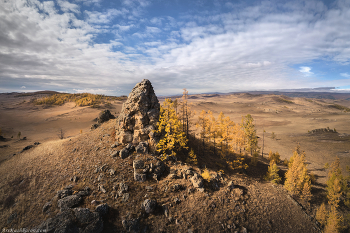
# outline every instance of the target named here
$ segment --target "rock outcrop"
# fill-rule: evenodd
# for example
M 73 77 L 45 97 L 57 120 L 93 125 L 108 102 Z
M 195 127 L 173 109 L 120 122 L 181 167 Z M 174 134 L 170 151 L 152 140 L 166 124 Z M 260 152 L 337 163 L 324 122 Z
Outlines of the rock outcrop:
M 141 142 L 147 142 L 151 150 L 154 150 L 155 146 L 158 141 L 158 139 L 152 130 L 155 130 L 159 117 L 160 105 L 157 97 L 154 92 L 153 88 L 150 81 L 146 79 L 139 83 L 135 86 L 129 95 L 127 101 L 123 105 L 121 112 L 117 120 L 116 134 L 116 138 L 117 142 L 125 144 L 131 143 L 136 146 Z

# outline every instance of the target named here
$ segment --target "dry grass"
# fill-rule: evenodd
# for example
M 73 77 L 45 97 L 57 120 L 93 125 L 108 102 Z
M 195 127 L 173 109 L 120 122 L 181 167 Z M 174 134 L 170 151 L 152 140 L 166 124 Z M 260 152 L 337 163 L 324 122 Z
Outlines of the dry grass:
M 62 105 L 67 102 L 75 102 L 76 106 L 84 106 L 99 107 L 103 104 L 110 108 L 111 104 L 109 101 L 120 100 L 126 100 L 126 97 L 113 97 L 109 96 L 92 94 L 88 93 L 73 94 L 69 94 L 59 93 L 60 94 L 56 94 L 50 95 L 39 99 L 33 100 L 34 104 L 39 105 L 53 106 L 54 105 Z

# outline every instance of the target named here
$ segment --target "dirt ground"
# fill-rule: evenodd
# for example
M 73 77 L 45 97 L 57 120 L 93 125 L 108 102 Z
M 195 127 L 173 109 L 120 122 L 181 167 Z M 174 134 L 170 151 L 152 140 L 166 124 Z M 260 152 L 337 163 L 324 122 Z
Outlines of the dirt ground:
M 53 216 L 57 211 L 47 215 L 42 214 L 42 206 L 53 197 L 57 191 L 71 183 L 70 178 L 77 175 L 81 178 L 75 185 L 75 191 L 86 185 L 93 189 L 93 194 L 86 199 L 82 207 L 93 208 L 90 203 L 93 199 L 108 203 L 112 207 L 105 225 L 105 232 L 122 232 L 121 220 L 131 216 L 139 216 L 141 201 L 147 197 L 156 199 L 160 205 L 169 205 L 172 222 L 159 213 L 143 217 L 141 223 L 148 228 L 148 232 L 187 232 L 190 228 L 194 232 L 232 232 L 245 228 L 250 232 L 320 232 L 314 220 L 315 209 L 323 199 L 322 191 L 327 174 L 323 167 L 326 162 L 332 162 L 337 155 L 340 159 L 343 170 L 350 164 L 350 113 L 329 106 L 335 103 L 350 107 L 350 100 L 322 100 L 299 98 L 287 98 L 287 102 L 274 95 L 256 95 L 244 94 L 222 95 L 197 95 L 190 98 L 197 115 L 193 119 L 197 118 L 201 110 L 211 110 L 216 116 L 222 111 L 236 123 L 241 122 L 242 115 L 251 114 L 254 118 L 261 147 L 264 137 L 264 157 L 271 150 L 280 153 L 282 159 L 291 157 L 298 142 L 305 152 L 309 169 L 316 175 L 318 186 L 313 187 L 316 195 L 320 192 L 319 199 L 312 201 L 310 208 L 302 210 L 300 206 L 292 200 L 281 185 L 274 185 L 261 179 L 267 170 L 267 160 L 261 159 L 257 167 L 249 169 L 246 175 L 227 172 L 221 181 L 219 190 L 211 191 L 207 182 L 205 192 L 195 191 L 190 193 L 191 183 L 188 179 L 170 179 L 165 176 L 159 182 L 151 181 L 140 183 L 133 181 L 132 162 L 136 154 L 124 160 L 108 156 L 111 151 L 110 146 L 113 142 L 111 135 L 115 125 L 114 119 L 93 131 L 89 129 L 101 110 L 88 107 L 75 107 L 73 103 L 68 103 L 62 106 L 46 108 L 29 103 L 32 97 L 18 97 L 14 94 L 0 94 L 0 128 L 7 141 L 0 141 L 0 188 L 0 227 L 27 228 L 39 225 L 43 220 Z M 123 180 L 130 185 L 130 201 L 115 200 L 106 194 L 97 191 L 98 174 L 94 173 L 95 168 L 104 164 L 117 171 L 115 176 L 106 175 L 103 181 L 108 192 L 112 191 L 113 183 Z M 312 134 L 307 132 L 315 129 L 328 127 L 335 130 L 340 134 Z M 168 162 L 168 170 L 174 169 L 180 171 L 187 166 L 181 162 L 172 163 Z M 117 117 L 123 103 L 115 100 L 110 109 Z M 229 181 L 233 181 L 240 188 L 230 191 L 226 188 Z M 42 143 L 29 150 L 19 153 L 24 147 L 35 142 Z M 18 218 L 10 224 L 6 222 L 11 213 L 16 213 Z M 177 192 L 172 192 L 170 188 L 179 183 L 184 188 Z M 65 135 L 65 139 L 59 140 L 58 135 L 61 128 Z M 200 173 L 205 164 L 202 160 L 200 167 L 192 167 Z M 153 186 L 154 192 L 145 191 L 145 186 Z M 21 140 L 17 138 L 18 131 L 27 140 Z M 182 201 L 178 204 L 173 204 L 176 197 Z M 271 138 L 272 131 L 276 135 L 276 139 Z M 216 174 L 217 170 L 211 169 L 211 173 Z M 280 168 L 285 169 L 282 164 Z

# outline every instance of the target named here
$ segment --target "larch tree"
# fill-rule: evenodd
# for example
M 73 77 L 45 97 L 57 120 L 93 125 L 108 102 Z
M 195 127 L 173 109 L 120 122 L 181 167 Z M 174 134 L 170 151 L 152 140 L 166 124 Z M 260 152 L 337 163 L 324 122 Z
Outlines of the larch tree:
M 286 174 L 286 180 L 284 186 L 292 195 L 297 196 L 301 198 L 306 201 L 308 201 L 311 197 L 311 181 L 309 173 L 306 166 L 305 159 L 305 152 L 301 152 L 300 150 L 300 146 L 298 145 L 294 152 L 292 157 L 291 157 L 287 173 Z
M 253 152 L 257 152 L 259 148 L 258 145 L 258 143 L 254 121 L 253 117 L 249 114 L 246 114 L 248 115 L 242 117 L 242 125 L 247 139 L 245 147 L 248 152 L 249 150 L 252 156 L 253 154 Z
M 243 128 L 242 124 L 235 124 L 233 127 L 232 143 L 235 148 L 237 153 L 241 154 L 242 152 L 242 147 L 243 149 L 247 142 L 247 138 Z
M 187 137 L 188 137 L 191 120 L 195 113 L 191 108 L 191 104 L 192 103 L 188 102 L 188 92 L 185 87 L 183 90 L 183 96 L 176 103 L 179 108 L 179 112 L 178 115 L 183 127 L 183 132 L 185 132 Z
M 208 123 L 208 119 L 207 114 L 205 110 L 202 110 L 202 111 L 198 117 L 197 124 L 196 122 L 196 127 L 200 129 L 200 138 L 202 139 L 203 147 L 203 153 L 204 155 L 205 147 L 205 141 L 208 136 L 207 127 Z
M 207 114 L 207 123 L 206 127 L 207 127 L 208 136 L 209 140 L 213 141 L 214 157 L 216 154 L 216 142 L 218 135 L 218 125 L 216 120 L 214 116 L 213 115 L 212 111 L 209 110 Z
M 335 161 L 330 165 L 330 168 L 328 173 L 327 188 L 326 186 L 327 193 L 328 203 L 333 206 L 337 208 L 338 208 L 340 200 L 341 195 L 342 196 L 343 192 L 346 188 L 347 185 L 343 176 L 342 173 L 340 166 L 340 161 L 338 157 L 337 157 Z
M 174 106 L 173 102 L 169 99 L 165 99 L 163 106 L 160 107 L 160 114 L 159 121 L 157 124 L 158 128 L 157 131 L 161 136 L 161 138 L 157 145 L 157 151 L 164 154 L 163 159 L 165 159 L 165 156 L 168 155 L 176 156 L 177 152 L 184 148 L 188 149 L 186 145 L 188 141 L 185 134 L 182 130 L 182 126 L 175 112 Z
M 279 169 L 275 161 L 271 159 L 270 164 L 268 168 L 268 171 L 265 177 L 265 180 L 271 181 L 271 182 L 276 184 L 281 182 L 281 178 L 278 173 Z
M 221 147 L 221 151 L 223 154 L 227 152 L 229 149 L 229 145 L 231 145 L 236 133 L 235 130 L 235 124 L 233 121 L 232 122 L 228 116 L 226 118 L 223 112 L 220 112 L 217 122 L 218 126 L 218 136 Z

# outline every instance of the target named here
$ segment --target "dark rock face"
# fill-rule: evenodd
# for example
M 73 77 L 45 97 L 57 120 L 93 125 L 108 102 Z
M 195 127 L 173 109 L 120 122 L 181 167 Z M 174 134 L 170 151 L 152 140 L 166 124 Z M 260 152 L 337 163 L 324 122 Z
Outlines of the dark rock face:
M 135 233 L 140 232 L 140 222 L 139 218 L 135 218 L 137 219 L 124 220 L 123 219 L 122 224 L 124 228 L 127 232 Z
M 117 120 L 117 125 L 116 140 L 120 143 L 126 144 L 131 143 L 137 145 L 141 142 L 148 142 L 151 148 L 155 148 L 155 146 L 158 142 L 157 138 L 153 131 L 156 127 L 159 117 L 160 105 L 157 97 L 154 92 L 153 88 L 150 81 L 145 79 L 134 87 L 129 96 L 127 100 L 123 105 L 121 112 Z
M 76 195 L 72 195 L 63 198 L 59 200 L 58 201 L 58 206 L 62 212 L 72 207 L 78 206 L 82 200 L 81 196 Z
M 77 208 L 73 209 L 68 209 L 58 214 L 54 217 L 48 219 L 38 226 L 35 230 L 47 230 L 44 232 L 72 232 L 99 233 L 103 231 L 103 221 L 99 213 L 95 212 L 91 212 L 89 209 L 83 208 Z
M 115 119 L 115 116 L 111 114 L 112 113 L 108 110 L 103 110 L 99 115 L 98 120 L 97 118 L 97 123 L 100 124 L 101 124 L 109 120 L 110 119 Z
M 154 200 L 146 199 L 142 204 L 142 210 L 143 208 L 145 212 L 149 214 L 149 213 L 153 213 L 156 208 L 157 204 L 156 200 Z

